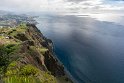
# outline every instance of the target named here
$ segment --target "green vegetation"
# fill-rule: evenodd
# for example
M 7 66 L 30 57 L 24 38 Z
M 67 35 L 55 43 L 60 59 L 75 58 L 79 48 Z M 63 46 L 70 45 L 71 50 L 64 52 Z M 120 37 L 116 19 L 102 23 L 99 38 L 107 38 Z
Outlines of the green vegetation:
M 18 66 L 16 65 L 18 65 L 16 61 L 11 62 L 8 66 L 7 69 L 7 70 L 5 74 L 5 76 L 8 76 L 6 77 L 10 76 L 17 75 L 19 71 Z
M 32 52 L 36 50 L 40 52 L 42 54 L 43 54 L 48 51 L 48 49 L 44 47 L 40 47 L 30 46 L 30 51 L 28 52 Z
M 18 26 L 17 27 L 10 30 L 9 30 L 7 34 L 13 36 L 15 36 L 19 33 L 21 33 L 25 34 L 27 27 L 26 29 L 26 25 L 23 24 Z
M 30 65 L 27 65 L 23 66 L 20 70 L 20 74 L 24 76 L 34 76 L 38 75 L 40 70 L 39 70 L 33 66 L 29 64 Z
M 10 77 L 4 78 L 4 83 L 44 83 L 39 81 L 38 80 L 32 77 L 24 77 L 16 76 L 12 76 Z
M 39 51 L 43 54 L 49 50 L 46 48 L 38 48 Z
M 0 28 L 0 80 L 1 80 L 5 83 L 57 83 L 56 80 L 56 78 L 52 75 L 51 75 L 49 71 L 44 71 L 37 67 L 37 65 L 32 64 L 25 61 L 25 63 L 22 63 L 25 57 L 27 58 L 25 59 L 32 59 L 32 57 L 34 58 L 36 56 L 35 53 L 41 53 L 41 55 L 45 53 L 48 49 L 44 47 L 34 46 L 28 46 L 24 44 L 26 40 L 25 40 L 26 38 L 34 42 L 35 40 L 31 35 L 25 33 L 28 33 L 26 24 L 23 24 L 23 23 L 14 28 Z M 37 40 L 36 40 L 37 43 L 39 41 Z M 39 57 L 42 58 L 42 56 Z M 27 49 L 26 51 L 24 50 Z M 25 41 L 22 41 L 23 40 Z
M 37 68 L 30 64 L 26 65 L 25 65 L 22 67 L 18 67 L 18 66 L 17 62 L 14 61 L 8 66 L 7 71 L 5 75 L 6 77 L 3 79 L 5 83 L 16 83 L 14 82 L 21 83 L 56 83 L 56 79 L 51 75 L 50 74 L 50 73 L 42 71 L 41 71 Z
M 7 45 L 1 45 L 0 48 L 0 72 L 2 73 L 6 71 L 7 67 L 12 61 L 17 59 L 17 57 L 15 53 L 15 51 L 16 53 L 19 48 L 19 46 L 14 44 L 9 44 Z M 13 55 L 14 55 L 14 56 L 13 57 Z

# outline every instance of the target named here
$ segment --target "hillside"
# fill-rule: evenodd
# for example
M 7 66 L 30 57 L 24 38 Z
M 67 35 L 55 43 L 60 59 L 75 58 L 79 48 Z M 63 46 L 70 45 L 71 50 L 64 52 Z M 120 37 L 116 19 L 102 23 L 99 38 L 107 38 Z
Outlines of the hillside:
M 43 36 L 43 34 L 39 31 L 35 25 L 31 24 L 21 24 L 14 28 L 0 28 L 0 72 L 1 82 L 8 83 L 72 83 L 70 79 L 66 76 L 64 69 L 64 68 L 58 61 L 53 54 L 53 49 L 52 41 Z

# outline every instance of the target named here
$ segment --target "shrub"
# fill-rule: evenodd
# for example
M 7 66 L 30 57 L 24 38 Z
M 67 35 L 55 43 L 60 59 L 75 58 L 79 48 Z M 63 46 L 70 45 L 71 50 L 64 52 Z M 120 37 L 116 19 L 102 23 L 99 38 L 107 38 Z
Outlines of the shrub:
M 9 44 L 5 46 L 4 45 L 0 46 L 0 72 L 1 72 L 5 73 L 6 71 L 7 66 L 16 58 L 12 58 L 12 55 L 16 56 L 14 54 L 17 49 L 18 49 L 18 45 L 13 44 Z
M 7 44 L 9 45 L 5 46 L 5 50 L 7 53 L 8 54 L 9 54 L 16 50 L 17 48 L 18 47 L 14 44 Z
M 39 72 L 39 70 L 35 67 L 29 64 L 30 65 L 27 65 L 23 66 L 20 70 L 20 74 L 26 76 L 33 76 L 38 74 Z
M 12 77 L 7 77 L 3 79 L 4 83 L 41 83 L 43 82 L 38 82 L 38 80 L 36 78 L 32 77 L 20 76 L 10 76 Z
M 0 72 L 3 73 L 4 72 L 6 68 L 9 63 L 9 56 L 7 54 L 6 49 L 3 45 L 1 46 L 0 47 Z
M 38 48 L 41 53 L 41 54 L 45 54 L 46 51 L 47 53 L 48 49 L 43 47 L 44 48 Z
M 17 63 L 18 62 L 14 61 L 12 62 L 8 65 L 7 70 L 5 74 L 5 76 L 17 75 L 19 70 L 17 67 Z

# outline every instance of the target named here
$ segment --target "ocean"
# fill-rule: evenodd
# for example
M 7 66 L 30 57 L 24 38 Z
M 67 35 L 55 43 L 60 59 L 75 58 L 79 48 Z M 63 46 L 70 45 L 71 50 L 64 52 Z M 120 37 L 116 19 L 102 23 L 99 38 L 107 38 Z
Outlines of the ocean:
M 39 24 L 37 26 L 45 36 L 53 41 L 54 45 L 54 51 L 57 57 L 63 64 L 67 70 L 71 75 L 72 76 L 75 83 L 124 83 L 124 23 L 123 25 L 124 20 L 124 16 L 122 15 L 103 15 L 99 14 L 89 15 L 50 15 L 46 14 L 48 15 L 41 15 L 37 20 Z

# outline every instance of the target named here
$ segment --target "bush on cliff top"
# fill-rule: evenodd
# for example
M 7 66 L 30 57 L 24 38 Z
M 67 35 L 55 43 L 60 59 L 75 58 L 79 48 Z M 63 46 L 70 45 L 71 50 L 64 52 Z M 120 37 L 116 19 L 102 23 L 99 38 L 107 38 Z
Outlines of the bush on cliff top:
M 5 83 L 16 83 L 14 82 L 23 83 L 57 83 L 55 78 L 51 75 L 50 76 L 49 72 L 41 71 L 37 68 L 34 66 L 30 64 L 25 65 L 22 67 L 17 67 L 18 63 L 17 65 L 17 62 L 13 61 L 8 67 L 7 69 L 6 78 L 5 76 L 3 80 L 4 82 Z
M 13 44 L 10 44 L 6 45 L 1 45 L 0 48 L 0 72 L 2 73 L 3 72 L 4 73 L 5 72 L 7 67 L 11 62 L 11 61 L 15 60 L 15 55 L 13 58 L 13 54 L 14 56 L 17 49 L 18 51 L 18 45 Z
M 27 65 L 23 66 L 20 70 L 20 74 L 24 76 L 34 76 L 38 74 L 39 72 L 39 70 L 33 66 L 29 64 L 30 65 Z

